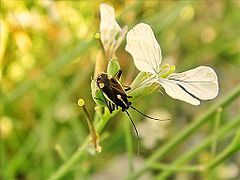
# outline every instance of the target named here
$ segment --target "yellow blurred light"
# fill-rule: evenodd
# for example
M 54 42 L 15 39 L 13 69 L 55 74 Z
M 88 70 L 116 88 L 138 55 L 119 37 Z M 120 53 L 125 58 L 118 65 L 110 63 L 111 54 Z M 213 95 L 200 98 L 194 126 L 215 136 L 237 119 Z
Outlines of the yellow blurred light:
M 35 61 L 34 57 L 30 54 L 25 54 L 27 55 L 24 55 L 21 57 L 20 62 L 23 68 L 24 67 L 26 69 L 30 69 L 31 68 L 35 65 Z
M 133 24 L 131 23 L 135 22 L 136 18 L 136 13 L 133 11 L 130 11 L 126 12 L 123 16 L 123 22 L 126 24 Z
M 13 127 L 12 122 L 10 118 L 6 116 L 2 116 L 4 117 L 1 117 L 0 122 L 0 138 L 4 139 L 5 138 L 6 138 L 11 134 L 12 130 Z
M 168 44 L 172 43 L 172 40 L 173 42 L 176 37 L 176 35 L 175 31 L 174 31 L 170 29 L 167 31 L 166 38 L 166 42 L 167 40 Z
M 17 62 L 13 62 L 8 69 L 8 75 L 11 79 L 15 81 L 19 81 L 23 78 L 24 74 L 24 69 L 21 65 L 21 64 Z
M 1 41 L 0 56 L 0 61 L 3 57 L 5 52 L 8 36 L 8 28 L 5 22 L 1 20 L 0 23 L 1 21 Z
M 89 32 L 89 30 L 88 25 L 83 22 L 80 22 L 77 32 L 77 36 L 80 38 L 82 38 L 86 37 Z
M 32 22 L 32 17 L 30 13 L 24 12 L 17 12 L 19 13 L 15 13 L 15 18 L 16 16 L 17 20 L 21 26 L 26 27 L 31 26 Z
M 32 45 L 31 39 L 29 37 L 26 33 L 18 31 L 19 32 L 14 33 L 14 37 L 17 45 L 20 51 L 25 53 L 25 52 L 29 51 L 28 50 Z
M 201 38 L 202 42 L 207 43 L 209 43 L 215 40 L 216 36 L 216 34 L 215 30 L 211 27 L 206 27 L 201 33 Z
M 192 20 L 193 16 L 194 17 L 195 12 L 194 8 L 190 5 L 188 5 L 184 7 L 180 12 L 180 16 L 181 20 L 185 21 L 189 21 Z
M 0 65 L 0 81 L 2 85 L 2 67 Z

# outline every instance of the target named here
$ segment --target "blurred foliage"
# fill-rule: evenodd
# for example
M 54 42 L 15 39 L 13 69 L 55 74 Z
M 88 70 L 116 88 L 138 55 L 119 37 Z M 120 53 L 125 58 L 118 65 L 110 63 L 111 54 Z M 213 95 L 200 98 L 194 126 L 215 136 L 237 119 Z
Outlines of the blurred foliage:
M 99 30 L 99 5 L 101 1 L 50 1 L 44 0 L 32 1 L 2 0 L 1 5 L 1 47 L 0 51 L 1 111 L 0 124 L 1 146 L 0 179 L 45 179 L 57 170 L 83 143 L 89 133 L 83 114 L 77 105 L 77 100 L 83 96 L 88 110 L 93 118 L 96 107 L 91 95 L 91 78 L 94 73 L 95 59 L 100 48 L 98 42 L 94 37 Z M 83 158 L 64 176 L 68 179 L 104 179 L 124 177 L 128 172 L 128 158 L 126 154 L 130 152 L 125 137 L 132 138 L 134 148 L 132 160 L 138 167 L 159 147 L 173 138 L 196 117 L 206 111 L 239 83 L 240 55 L 240 1 L 236 0 L 226 1 L 113 1 L 107 1 L 114 6 L 120 25 L 127 25 L 129 29 L 139 22 L 146 22 L 151 25 L 161 46 L 165 63 L 175 64 L 178 71 L 186 70 L 200 65 L 210 65 L 217 71 L 220 85 L 220 93 L 216 100 L 205 102 L 196 107 L 170 98 L 159 93 L 154 93 L 134 102 L 135 106 L 148 114 L 163 117 L 171 115 L 172 121 L 168 123 L 154 122 L 144 119 L 136 113 L 131 112 L 133 118 L 138 126 L 142 140 L 139 157 L 136 152 L 136 138 L 133 133 L 128 137 L 124 121 L 128 121 L 124 115 L 120 113 L 110 120 L 101 134 L 102 153 L 92 156 L 92 149 L 89 144 Z M 215 178 L 236 178 L 240 176 L 240 153 L 236 153 L 221 164 L 217 169 L 207 173 L 178 171 L 172 174 L 172 178 L 199 179 L 208 177 Z M 168 154 L 162 161 L 169 164 L 184 152 L 213 134 L 214 120 L 198 129 L 197 133 Z M 120 65 L 123 70 L 123 84 L 130 84 L 138 73 L 129 54 L 124 49 L 125 41 L 117 53 Z M 235 135 L 236 130 L 232 129 L 229 136 L 218 142 L 216 153 L 212 153 L 210 148 L 206 148 L 190 160 L 188 164 L 199 164 L 208 162 L 225 148 Z M 222 110 L 219 128 L 223 126 L 235 116 L 239 115 L 240 103 L 239 99 Z M 162 171 L 155 169 L 144 175 L 147 180 Z

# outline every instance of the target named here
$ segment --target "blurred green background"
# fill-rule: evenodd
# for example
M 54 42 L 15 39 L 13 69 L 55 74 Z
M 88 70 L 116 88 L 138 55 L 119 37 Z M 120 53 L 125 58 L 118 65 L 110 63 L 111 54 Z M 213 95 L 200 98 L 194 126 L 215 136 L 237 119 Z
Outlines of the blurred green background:
M 0 52 L 1 106 L 0 129 L 1 152 L 0 179 L 45 179 L 58 170 L 61 165 L 67 162 L 74 152 L 85 142 L 89 132 L 85 118 L 81 108 L 77 106 L 77 101 L 81 96 L 85 100 L 87 108 L 93 118 L 95 111 L 95 105 L 91 95 L 90 85 L 94 70 L 96 57 L 100 48 L 98 42 L 94 37 L 99 30 L 99 6 L 102 1 L 52 1 L 44 0 L 28 1 L 2 0 L 1 5 L 1 47 Z M 240 63 L 240 0 L 220 1 L 106 1 L 113 6 L 116 12 L 117 19 L 121 27 L 127 25 L 129 29 L 139 22 L 145 22 L 150 24 L 154 31 L 162 49 L 163 63 L 175 64 L 178 72 L 184 71 L 200 65 L 207 65 L 213 67 L 218 74 L 220 87 L 219 95 L 215 100 L 204 102 L 199 106 L 192 106 L 156 92 L 134 102 L 135 106 L 142 111 L 153 116 L 162 117 L 171 117 L 171 122 L 153 122 L 131 111 L 132 116 L 139 130 L 141 140 L 140 155 L 137 157 L 137 139 L 132 128 L 128 126 L 128 120 L 123 113 L 119 113 L 109 120 L 101 134 L 101 142 L 102 150 L 101 154 L 95 154 L 90 144 L 84 150 L 82 157 L 64 173 L 63 179 L 122 179 L 133 172 L 131 165 L 136 170 L 142 166 L 151 155 L 155 153 L 165 144 L 178 136 L 185 127 L 197 118 L 206 112 L 240 83 L 239 73 Z M 197 129 L 196 133 L 172 149 L 159 163 L 170 164 L 178 157 L 187 151 L 193 149 L 201 142 L 207 139 L 235 117 L 239 117 L 240 101 L 236 97 L 230 104 L 223 108 L 218 126 L 212 115 L 207 123 Z M 180 170 L 172 172 L 170 178 L 175 179 L 187 179 L 224 178 L 231 179 L 240 177 L 240 154 L 238 149 L 210 172 Z M 223 151 L 236 135 L 236 129 L 232 129 L 227 137 L 218 139 L 215 152 L 209 146 L 190 159 L 186 165 L 207 163 Z M 124 50 L 125 41 L 116 53 L 124 73 L 122 82 L 129 85 L 138 73 L 129 54 Z M 151 179 L 166 170 L 153 168 L 146 172 L 142 178 Z M 131 137 L 127 133 L 130 129 Z

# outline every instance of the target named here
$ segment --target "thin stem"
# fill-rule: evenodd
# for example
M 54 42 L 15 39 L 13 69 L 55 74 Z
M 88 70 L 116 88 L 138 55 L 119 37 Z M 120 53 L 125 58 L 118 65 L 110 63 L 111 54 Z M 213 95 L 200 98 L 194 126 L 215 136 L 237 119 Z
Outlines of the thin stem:
M 176 166 L 178 167 L 182 165 L 184 163 L 190 160 L 203 150 L 209 146 L 215 140 L 215 136 L 211 136 L 211 137 L 206 139 L 196 147 L 193 149 L 187 152 L 177 159 L 172 163 L 172 166 Z M 237 117 L 232 120 L 231 120 L 223 127 L 217 132 L 218 139 L 228 136 L 232 135 L 232 130 L 236 128 L 240 123 L 240 116 L 237 116 Z M 174 172 L 172 171 L 166 171 L 164 172 L 158 176 L 157 177 L 156 179 L 165 179 Z M 205 170 L 205 167 L 204 168 Z
M 133 171 L 133 150 L 132 139 L 131 130 L 130 121 L 128 119 L 124 118 L 124 127 L 125 133 L 126 147 L 128 155 L 128 172 L 130 175 Z
M 68 159 L 69 160 L 65 162 L 55 173 L 50 176 L 49 180 L 56 180 L 63 176 L 66 173 L 71 169 L 78 160 L 80 160 L 83 155 L 83 153 L 87 146 L 89 142 L 88 143 L 89 139 L 88 141 L 89 138 L 87 138 L 80 148 Z
M 56 144 L 55 147 L 54 147 L 57 153 L 61 159 L 62 160 L 65 162 L 67 159 L 66 155 L 63 150 L 60 144 Z
M 84 100 L 80 98 L 78 101 L 78 105 L 83 108 L 84 114 L 85 116 L 87 121 L 91 137 L 91 141 L 96 151 L 97 152 L 101 152 L 101 146 L 99 144 L 99 137 L 95 129 L 95 127 L 93 123 L 93 121 L 85 106 L 85 104 Z
M 204 167 L 203 169 L 203 165 L 199 165 L 183 166 L 174 166 L 170 164 L 169 166 L 169 164 L 155 163 L 151 165 L 151 168 L 160 170 L 169 171 L 182 171 L 193 172 L 197 172 L 195 171 L 199 172 L 203 171 Z
M 88 136 L 84 142 L 78 150 L 74 153 L 73 154 L 65 163 L 60 166 L 58 170 L 49 177 L 49 180 L 54 180 L 58 179 L 68 172 L 75 164 L 81 160 L 84 154 L 86 148 L 89 143 L 89 137 L 91 136 Z M 100 122 L 99 121 L 96 126 L 96 130 L 100 135 L 100 133 L 103 129 L 110 118 L 114 116 L 118 111 L 115 111 L 111 114 L 108 112 L 105 113 Z
M 214 124 L 214 129 L 213 134 L 215 138 L 215 139 L 212 144 L 211 149 L 212 154 L 215 155 L 217 147 L 217 143 L 218 139 L 217 132 L 219 129 L 220 122 L 221 118 L 222 108 L 220 108 L 222 107 L 218 108 L 216 115 L 215 121 Z
M 207 112 L 203 113 L 203 115 L 196 119 L 180 133 L 171 140 L 168 142 L 163 146 L 158 148 L 145 162 L 143 166 L 139 170 L 135 172 L 130 176 L 128 177 L 131 179 L 135 179 L 140 176 L 149 169 L 150 165 L 156 161 L 163 158 L 167 154 L 172 150 L 179 144 L 183 142 L 184 140 L 188 138 L 200 127 L 204 124 L 208 122 L 210 117 L 214 114 L 219 107 L 223 108 L 231 103 L 237 99 L 240 94 L 240 85 L 239 85 L 233 89 L 230 93 L 225 96 L 217 103 L 212 106 Z
M 217 166 L 233 154 L 237 151 L 240 150 L 240 129 L 238 129 L 238 131 L 235 137 L 230 145 L 224 150 L 212 161 L 207 165 L 205 169 L 208 170 L 210 170 L 216 167 Z

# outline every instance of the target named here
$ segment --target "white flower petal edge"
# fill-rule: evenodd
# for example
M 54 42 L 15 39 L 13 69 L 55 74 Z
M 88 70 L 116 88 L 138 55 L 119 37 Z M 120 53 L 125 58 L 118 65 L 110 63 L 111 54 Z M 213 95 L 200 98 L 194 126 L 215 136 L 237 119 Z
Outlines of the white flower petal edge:
M 133 58 L 135 65 L 139 71 L 145 72 L 149 72 L 153 74 L 157 74 L 159 71 L 160 66 L 162 57 L 160 47 L 150 26 L 149 25 L 144 23 L 142 23 L 135 25 L 127 34 L 127 44 L 125 48 L 125 50 L 131 54 Z
M 175 73 L 171 74 L 165 79 L 159 78 L 159 82 L 163 87 L 168 95 L 175 99 L 178 99 L 189 103 L 195 105 L 199 105 L 200 103 L 199 99 L 200 100 L 206 100 L 215 98 L 217 96 L 219 89 L 217 76 L 215 72 L 211 67 L 205 66 L 200 66 L 193 69 L 180 73 Z
M 101 18 L 100 25 L 100 32 L 101 40 L 104 46 L 105 50 L 107 50 L 111 44 L 115 39 L 115 37 L 121 30 L 120 26 L 118 24 L 115 19 L 115 12 L 112 6 L 108 5 L 109 4 L 102 3 L 100 6 L 100 14 Z

